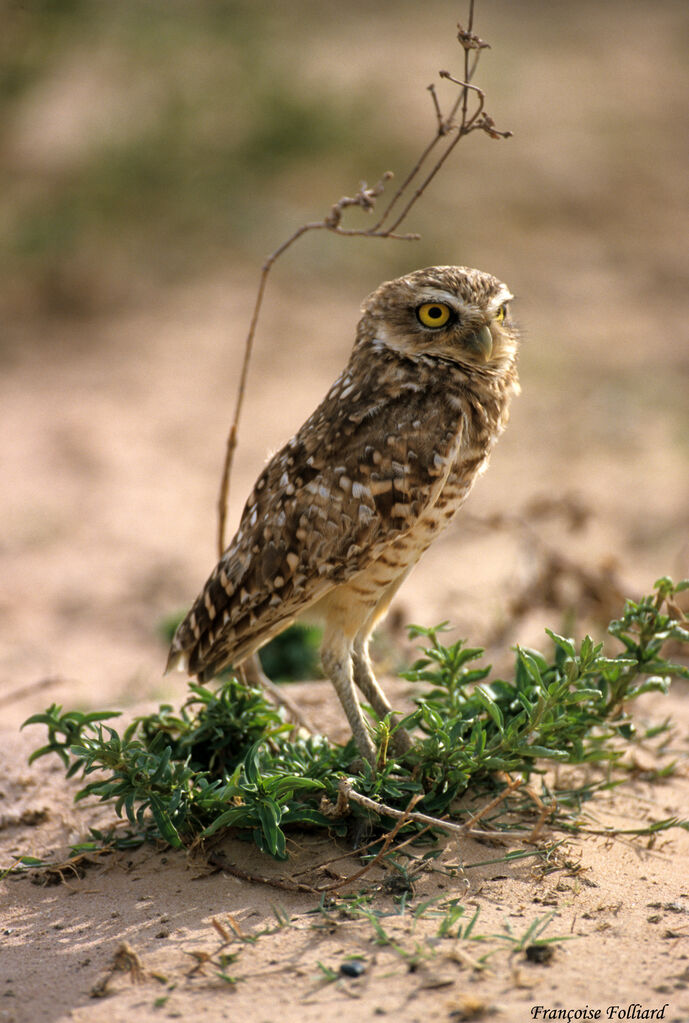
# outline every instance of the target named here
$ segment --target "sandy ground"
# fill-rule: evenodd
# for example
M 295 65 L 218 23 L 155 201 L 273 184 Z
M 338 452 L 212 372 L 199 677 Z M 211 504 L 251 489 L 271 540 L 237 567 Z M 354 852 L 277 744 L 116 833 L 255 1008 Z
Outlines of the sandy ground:
M 689 576 L 687 438 L 686 135 L 676 127 L 686 77 L 677 55 L 688 26 L 684 4 L 654 5 L 581 5 L 587 17 L 557 34 L 541 22 L 532 61 L 519 61 L 530 30 L 507 4 L 488 16 L 491 39 L 504 22 L 513 45 L 490 84 L 492 105 L 517 132 L 509 156 L 469 156 L 465 171 L 477 182 L 476 210 L 491 210 L 484 225 L 471 212 L 454 248 L 444 235 L 434 261 L 471 263 L 504 276 L 519 297 L 514 309 L 526 335 L 521 363 L 523 391 L 489 469 L 454 528 L 430 550 L 400 593 L 382 650 L 406 651 L 398 623 L 450 619 L 475 643 L 489 643 L 496 664 L 507 660 L 511 642 L 540 643 L 544 626 L 570 630 L 573 611 L 593 630 L 618 610 L 615 593 L 640 594 L 660 575 Z M 194 1018 L 293 1023 L 355 1013 L 359 1019 L 527 1021 L 536 1007 L 601 1010 L 601 1019 L 620 1019 L 632 1002 L 677 1023 L 689 1018 L 689 832 L 674 829 L 655 840 L 585 834 L 560 846 L 547 865 L 538 857 L 499 863 L 507 849 L 470 841 L 448 845 L 440 861 L 447 871 L 421 874 L 403 917 L 379 873 L 350 886 L 380 884 L 374 906 L 394 914 L 381 920 L 400 948 L 378 945 L 370 922 L 317 913 L 319 895 L 253 883 L 174 852 L 148 848 L 107 858 L 54 886 L 38 876 L 5 876 L 0 885 L 0 1022 L 47 1023 Z M 55 701 L 67 706 L 122 709 L 126 714 L 184 698 L 184 680 L 161 676 L 166 653 L 157 631 L 164 617 L 186 608 L 214 563 L 217 486 L 256 270 L 229 262 L 201 281 L 140 293 L 136 303 L 75 321 L 36 317 L 8 325 L 1 356 L 0 619 L 0 873 L 22 854 L 59 859 L 91 826 L 109 818 L 100 807 L 76 806 L 58 764 L 25 762 L 44 736 L 38 728 L 17 731 L 24 718 Z M 310 286 L 306 274 L 277 273 L 259 332 L 231 495 L 232 524 L 262 462 L 307 416 L 348 357 L 360 300 L 383 279 L 418 264 L 379 251 L 353 280 Z M 637 780 L 588 806 L 590 829 L 634 827 L 650 819 L 686 814 L 689 696 L 680 684 L 670 696 L 644 705 L 650 720 L 673 717 L 679 769 L 665 782 Z M 356 870 L 346 859 L 319 869 L 336 851 L 296 834 L 288 866 L 267 861 L 249 845 L 227 840 L 224 861 L 246 873 L 270 877 L 301 874 L 313 888 Z M 435 897 L 460 899 L 485 943 L 437 939 L 438 918 L 412 911 Z M 561 937 L 550 963 L 530 963 L 503 938 L 508 924 L 516 937 L 553 912 L 546 936 Z M 334 738 L 342 735 L 342 718 L 325 682 L 294 688 L 311 717 Z M 238 983 L 222 983 L 210 965 L 192 972 L 200 954 L 215 955 L 223 941 L 212 920 L 242 933 L 225 949 L 240 954 L 227 968 Z M 555 591 L 530 586 L 554 550 L 565 563 Z M 435 197 L 432 217 L 451 218 L 458 204 L 451 178 Z M 407 47 L 410 74 L 422 61 L 406 22 L 395 30 L 395 47 Z M 350 955 L 363 955 L 367 970 L 359 979 L 328 978 Z M 375 33 L 356 52 L 383 90 L 385 62 L 370 62 Z M 124 942 L 140 971 L 110 971 Z M 574 505 L 588 514 L 575 530 L 566 510 Z M 313 61 L 329 62 L 325 30 Z M 403 702 L 406 686 L 389 679 L 385 687 Z M 593 597 L 576 565 L 597 582 Z M 514 617 L 514 601 L 525 593 L 524 614 Z M 544 501 L 555 505 L 552 515 L 535 514 Z M 411 105 L 410 125 L 427 115 Z M 475 965 L 490 950 L 486 970 Z
M 320 898 L 250 883 L 175 853 L 146 849 L 105 859 L 56 887 L 28 877 L 4 879 L 2 909 L 3 944 L 0 1019 L 20 1023 L 197 1017 L 240 1020 L 321 1019 L 354 1009 L 362 1020 L 386 1014 L 401 1019 L 531 1019 L 532 1006 L 668 1005 L 665 1018 L 679 1022 L 689 1017 L 689 834 L 674 830 L 656 841 L 586 836 L 562 844 L 547 871 L 537 861 L 497 862 L 507 850 L 470 841 L 449 845 L 442 860 L 461 867 L 450 877 L 429 872 L 418 880 L 408 913 L 381 921 L 404 952 L 376 945 L 370 922 L 313 915 Z M 130 714 L 158 699 L 181 700 L 184 682 L 160 676 L 165 652 L 155 629 L 163 616 L 185 605 L 213 560 L 217 469 L 234 371 L 225 334 L 242 301 L 241 293 L 216 286 L 169 296 L 165 312 L 96 326 L 103 334 L 94 350 L 57 337 L 51 352 L 28 353 L 2 378 L 2 402 L 13 442 L 6 454 L 14 485 L 4 495 L 3 700 L 0 862 L 6 868 L 20 854 L 56 858 L 104 817 L 102 809 L 76 808 L 57 764 L 25 765 L 28 752 L 43 740 L 38 727 L 16 735 L 22 719 L 54 700 L 69 706 L 120 707 Z M 685 559 L 681 459 L 670 446 L 645 458 L 643 511 L 629 498 L 616 446 L 567 469 L 566 492 L 577 491 L 599 509 L 585 529 L 568 533 L 561 518 L 539 524 L 539 537 L 595 573 L 612 556 L 630 593 Z M 505 606 L 533 574 L 541 556 L 518 532 L 483 529 L 468 517 L 427 556 L 400 595 L 399 619 L 432 622 L 452 614 L 470 635 L 510 619 Z M 515 512 L 543 491 L 533 480 L 561 479 L 562 449 L 546 441 L 536 408 L 549 400 L 527 380 L 513 422 L 469 509 L 479 520 L 501 510 L 505 492 Z M 271 353 L 275 374 L 263 377 L 259 356 L 235 485 L 240 494 L 284 421 L 295 421 L 336 370 L 341 354 L 315 352 L 302 390 L 285 392 L 280 377 L 285 352 Z M 530 963 L 495 937 L 480 945 L 435 939 L 439 920 L 430 916 L 413 925 L 410 912 L 424 900 L 458 897 L 469 912 L 481 907 L 477 933 L 522 935 L 533 922 L 555 913 L 546 934 L 565 937 L 548 965 Z M 685 765 L 674 779 L 653 785 L 639 781 L 617 797 L 595 801 L 591 826 L 635 827 L 641 820 L 685 814 L 689 795 Z M 314 888 L 333 877 L 317 867 L 336 853 L 295 834 L 288 868 L 265 861 L 249 844 L 228 842 L 228 861 L 251 875 L 301 871 Z M 212 920 L 261 938 L 232 941 L 234 987 L 217 979 L 212 965 L 191 973 L 195 953 L 213 954 L 222 944 Z M 307 714 L 335 736 L 342 736 L 342 719 L 325 682 L 296 688 Z M 681 689 L 650 712 L 656 721 L 670 713 L 678 724 L 677 752 L 686 765 L 689 724 L 687 693 Z M 536 642 L 545 623 L 560 623 L 561 611 L 536 607 L 504 637 Z M 364 977 L 326 983 L 325 972 L 352 955 L 365 957 Z M 108 971 L 124 942 L 136 955 L 143 973 L 132 976 Z M 639 427 L 639 440 L 650 447 L 672 427 L 659 421 Z M 394 914 L 397 906 L 383 890 L 374 904 Z M 485 971 L 471 967 L 487 948 L 493 951 Z M 53 680 L 26 695 L 13 691 L 43 679 Z M 638 543 L 649 518 L 657 529 Z M 386 683 L 400 702 L 405 686 Z M 346 859 L 329 869 L 350 874 Z
M 324 896 L 316 891 L 355 873 L 360 865 L 349 857 L 331 862 L 348 847 L 294 833 L 287 865 L 264 859 L 249 844 L 228 838 L 212 855 L 215 866 L 181 853 L 146 848 L 93 860 L 78 875 L 67 869 L 61 877 L 37 872 L 4 880 L 1 1019 L 14 1022 L 77 1020 L 92 1023 L 183 1018 L 273 1021 L 280 1019 L 323 1020 L 354 1011 L 362 1021 L 383 1016 L 402 1020 L 493 1019 L 520 1023 L 533 1018 L 534 1007 L 603 1010 L 602 1018 L 620 1018 L 632 1002 L 646 1010 L 666 1008 L 662 1018 L 678 1023 L 689 1018 L 689 833 L 675 829 L 653 840 L 595 835 L 595 830 L 636 828 L 651 820 L 685 813 L 689 798 L 686 769 L 669 781 L 648 783 L 639 778 L 612 797 L 599 797 L 584 811 L 589 834 L 565 839 L 549 856 L 505 862 L 506 847 L 480 840 L 449 841 L 431 869 L 418 871 L 403 916 L 393 871 L 374 871 L 340 890 L 341 896 L 368 891 L 390 944 L 382 944 L 369 921 L 334 910 L 319 912 Z M 3 782 L 2 860 L 14 853 L 54 856 L 104 812 L 70 806 L 62 773 L 44 762 L 29 770 L 22 764 L 30 742 L 7 735 L 2 758 L 10 766 Z M 438 936 L 439 909 L 453 898 L 465 907 L 464 925 L 478 909 L 473 941 Z M 517 944 L 532 925 L 546 925 L 541 937 L 557 939 L 549 962 L 531 962 Z M 680 727 L 673 746 L 686 758 L 689 724 L 686 694 L 668 699 L 663 711 L 672 713 Z M 308 710 L 336 714 L 324 683 L 295 687 Z M 354 958 L 365 964 L 365 973 L 356 979 L 340 975 L 339 966 Z M 224 968 L 236 983 L 219 980 L 219 953 L 236 956 Z M 277 882 L 277 887 L 241 879 L 246 874 Z M 315 890 L 301 893 L 285 890 L 297 881 Z M 511 848 L 532 851 L 534 847 L 514 841 Z

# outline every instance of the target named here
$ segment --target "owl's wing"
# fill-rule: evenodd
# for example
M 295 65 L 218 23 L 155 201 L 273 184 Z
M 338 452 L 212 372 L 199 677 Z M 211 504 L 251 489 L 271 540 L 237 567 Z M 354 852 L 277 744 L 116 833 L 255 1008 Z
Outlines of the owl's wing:
M 168 668 L 180 663 L 202 680 L 213 677 L 227 663 L 239 663 L 333 587 L 350 579 L 379 556 L 386 546 L 409 530 L 425 508 L 434 505 L 455 459 L 461 439 L 461 416 L 441 401 L 433 400 L 415 383 L 381 390 L 374 379 L 354 393 L 344 373 L 320 406 L 292 440 L 272 458 L 260 476 L 245 507 L 237 534 L 173 638 Z

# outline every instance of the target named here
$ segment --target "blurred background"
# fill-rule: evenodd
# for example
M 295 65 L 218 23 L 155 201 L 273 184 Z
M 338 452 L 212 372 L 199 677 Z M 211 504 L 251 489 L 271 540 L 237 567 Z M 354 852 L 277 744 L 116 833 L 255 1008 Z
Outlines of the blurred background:
M 11 702 L 9 723 L 51 700 L 97 706 L 181 693 L 185 682 L 160 678 L 165 656 L 160 623 L 187 607 L 215 563 L 217 491 L 245 336 L 263 258 L 306 220 L 321 219 L 333 202 L 391 169 L 400 181 L 434 133 L 435 118 L 427 88 L 434 81 L 445 108 L 455 96 L 437 70 L 463 74 L 455 23 L 466 22 L 468 4 L 431 0 L 244 2 L 225 0 L 4 0 L 0 41 L 0 409 L 4 445 L 0 462 L 0 697 L 52 677 L 51 691 Z M 601 628 L 626 596 L 649 589 L 658 575 L 689 576 L 688 126 L 686 113 L 689 9 L 683 0 L 538 1 L 477 0 L 474 28 L 487 42 L 475 81 L 487 92 L 486 110 L 515 137 L 499 142 L 477 132 L 461 143 L 404 226 L 423 235 L 417 243 L 310 234 L 275 266 L 256 340 L 230 500 L 231 527 L 263 462 L 305 419 L 348 358 L 362 299 L 382 281 L 421 266 L 448 262 L 478 266 L 509 282 L 525 337 L 521 361 L 522 393 L 493 461 L 452 528 L 429 552 L 401 591 L 378 653 L 390 670 L 405 658 L 402 623 L 450 620 L 475 644 L 488 645 L 497 663 L 513 641 L 539 642 L 544 624 L 565 631 Z

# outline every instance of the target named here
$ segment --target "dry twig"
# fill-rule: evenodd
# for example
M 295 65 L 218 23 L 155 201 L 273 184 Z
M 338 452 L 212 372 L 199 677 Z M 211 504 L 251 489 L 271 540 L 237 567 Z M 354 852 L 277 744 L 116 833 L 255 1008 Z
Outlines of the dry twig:
M 381 816 L 389 816 L 398 820 L 397 830 L 409 819 L 447 832 L 457 837 L 480 837 L 498 839 L 506 837 L 500 832 L 475 829 L 475 825 L 479 820 L 503 801 L 517 788 L 521 785 L 521 779 L 514 779 L 507 784 L 506 788 L 462 825 L 421 813 L 412 812 L 411 805 L 404 811 L 400 811 L 362 795 L 353 789 L 349 780 L 343 779 L 338 787 L 347 800 L 354 801 Z M 530 838 L 531 832 L 510 830 L 509 837 Z
M 90 997 L 95 998 L 106 997 L 109 993 L 109 983 L 117 972 L 128 973 L 132 984 L 141 983 L 145 977 L 145 973 L 138 955 L 127 943 L 123 941 L 118 947 L 107 970 L 97 983 L 93 986 L 90 992 Z

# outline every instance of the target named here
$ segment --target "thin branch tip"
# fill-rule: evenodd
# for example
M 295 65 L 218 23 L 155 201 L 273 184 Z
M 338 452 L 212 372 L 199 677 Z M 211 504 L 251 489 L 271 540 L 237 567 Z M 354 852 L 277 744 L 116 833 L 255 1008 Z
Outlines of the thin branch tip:
M 471 30 L 471 25 L 468 29 L 464 29 L 462 25 L 458 21 L 457 26 L 458 32 L 457 36 L 458 40 L 465 51 L 473 50 L 478 51 L 485 49 L 491 49 L 490 44 L 486 42 Z

